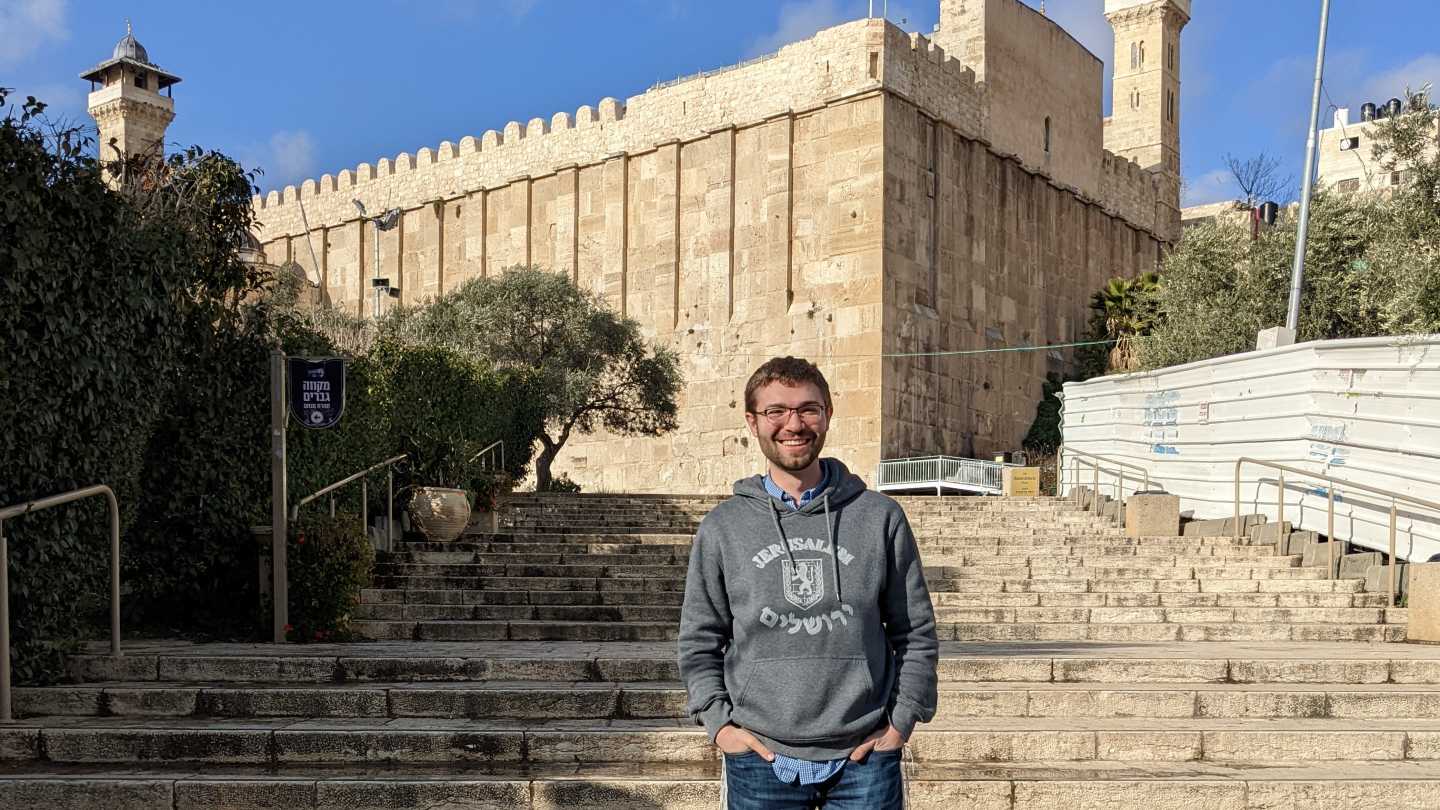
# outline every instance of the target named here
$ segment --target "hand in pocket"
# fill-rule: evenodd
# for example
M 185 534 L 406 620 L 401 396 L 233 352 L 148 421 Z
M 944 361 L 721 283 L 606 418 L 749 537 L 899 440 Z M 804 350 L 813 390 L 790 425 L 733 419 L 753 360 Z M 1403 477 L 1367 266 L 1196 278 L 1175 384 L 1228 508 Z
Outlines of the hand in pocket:
M 743 754 L 752 751 L 768 761 L 773 761 L 775 755 L 750 732 L 732 724 L 727 724 L 716 734 L 715 743 L 724 753 L 732 755 Z

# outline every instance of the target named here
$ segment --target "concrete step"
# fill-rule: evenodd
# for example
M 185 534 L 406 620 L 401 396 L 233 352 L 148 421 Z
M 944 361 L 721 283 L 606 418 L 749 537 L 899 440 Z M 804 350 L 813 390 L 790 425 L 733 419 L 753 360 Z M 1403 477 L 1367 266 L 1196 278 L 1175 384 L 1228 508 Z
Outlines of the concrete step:
M 525 643 L 517 642 L 444 643 L 383 642 L 312 645 L 301 647 L 260 644 L 190 644 L 173 642 L 127 643 L 127 654 L 119 658 L 105 654 L 103 645 L 67 659 L 69 677 L 78 683 L 126 682 L 320 684 L 343 682 L 475 681 L 643 682 L 679 680 L 673 647 L 669 642 L 598 645 L 580 642 Z M 942 641 L 937 673 L 942 683 L 996 682 L 1071 683 L 1440 684 L 1440 652 L 1426 646 L 1299 643 L 1282 646 L 1249 643 L 1177 644 L 1087 643 L 1059 647 L 1050 643 L 966 644 Z
M 207 768 L 48 765 L 43 771 L 0 772 L 0 810 L 47 808 L 58 810 L 193 810 L 283 808 L 291 810 L 391 810 L 399 808 L 514 808 L 522 810 L 571 810 L 575 808 L 713 810 L 721 801 L 716 763 L 679 765 L 555 766 L 468 763 L 463 774 L 415 767 L 379 772 L 366 768 L 298 767 L 276 770 L 255 767 Z M 1279 807 L 1324 810 L 1373 810 L 1378 807 L 1432 807 L 1440 805 L 1440 766 L 1427 762 L 1340 761 L 1318 764 L 1285 764 L 1200 762 L 1148 763 L 1140 770 L 1133 762 L 1098 761 L 1003 763 L 983 761 L 937 765 L 907 764 L 907 806 L 919 810 L 1031 810 L 1121 808 L 1156 810 L 1274 810 Z
M 141 682 L 17 689 L 14 704 L 19 717 L 242 718 L 410 718 L 557 720 L 685 719 L 686 694 L 681 683 L 521 682 L 494 681 L 485 683 L 367 683 L 303 686 L 268 684 L 198 685 L 181 683 Z M 942 684 L 937 722 L 976 717 L 1067 718 L 1406 719 L 1440 720 L 1440 691 L 1407 685 L 1306 685 L 1075 683 L 946 683 Z
M 1166 608 L 1385 608 L 1387 599 L 1384 594 L 1348 593 L 1110 593 L 965 592 L 934 592 L 931 599 L 936 607 L 1019 607 Z
M 421 620 L 543 621 L 640 622 L 668 622 L 679 625 L 680 606 L 534 605 L 528 604 L 501 605 L 362 604 L 354 611 L 353 618 L 368 620 Z
M 1267 642 L 1306 641 L 1379 643 L 1405 641 L 1407 628 L 1402 624 L 1324 624 L 1156 623 L 987 623 L 936 624 L 941 638 L 972 642 L 991 641 L 1021 641 L 1206 642 L 1260 641 Z
M 4 761 L 90 764 L 187 763 L 284 766 L 386 764 L 460 765 L 476 762 L 558 764 L 619 763 L 699 763 L 716 761 L 717 754 L 702 729 L 674 720 L 451 720 L 428 718 L 242 719 L 244 720 L 146 718 L 30 718 L 0 731 Z M 1440 720 L 1285 719 L 1177 718 L 1058 718 L 966 717 L 952 723 L 934 722 L 918 728 L 909 746 L 920 763 L 1088 761 L 1148 762 L 1217 762 L 1440 761 Z
M 653 591 L 582 590 L 536 591 L 508 590 L 487 591 L 483 590 L 421 590 L 365 589 L 361 595 L 361 604 L 490 605 L 538 605 L 681 606 L 683 599 L 683 591 Z
M 987 592 L 1066 593 L 1104 592 L 1123 593 L 1357 593 L 1363 590 L 1363 582 L 1358 580 L 1218 578 L 1146 579 L 1123 578 L 1103 579 L 1068 578 L 1064 579 L 995 577 L 991 576 L 927 581 L 932 594 L 946 592 L 966 593 Z

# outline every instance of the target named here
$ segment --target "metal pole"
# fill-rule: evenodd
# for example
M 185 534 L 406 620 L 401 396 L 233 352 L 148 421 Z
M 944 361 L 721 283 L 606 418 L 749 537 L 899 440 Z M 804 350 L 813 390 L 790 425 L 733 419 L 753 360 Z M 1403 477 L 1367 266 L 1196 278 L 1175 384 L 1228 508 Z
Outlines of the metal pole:
M 288 532 L 286 442 L 285 355 L 278 349 L 273 349 L 271 355 L 272 522 L 272 586 L 273 618 L 272 635 L 274 643 L 285 643 L 288 620 L 288 592 L 287 547 Z
M 373 255 L 374 279 L 380 278 L 380 229 L 378 218 L 371 221 L 374 226 L 374 244 Z M 380 313 L 381 290 L 378 286 L 373 289 L 374 296 L 374 300 L 372 312 L 372 317 L 378 320 Z
M 1234 511 L 1232 529 L 1234 539 L 1238 541 L 1241 537 L 1240 524 L 1241 478 L 1240 480 L 1241 463 L 1237 461 L 1235 469 L 1234 492 Z
M 1103 514 L 1103 507 L 1099 499 L 1099 475 L 1100 471 L 1097 463 L 1093 467 L 1094 474 L 1091 497 L 1097 514 Z
M 393 470 L 393 464 L 387 468 L 388 475 L 387 498 L 387 526 L 386 551 L 393 551 L 394 531 L 394 526 L 393 505 L 394 501 Z
M 1119 506 L 1118 510 L 1119 524 L 1121 528 L 1125 528 L 1125 495 L 1124 491 L 1125 477 L 1125 471 L 1123 467 L 1119 469 L 1119 476 L 1117 494 L 1117 499 Z
M 1389 516 L 1389 560 L 1390 564 L 1389 581 L 1389 592 L 1388 603 L 1389 607 L 1394 608 L 1396 603 L 1398 561 L 1396 557 L 1396 535 L 1397 513 L 1396 503 L 1393 498 Z
M 11 700 L 11 660 L 8 571 L 8 541 L 3 532 L 3 521 L 0 521 L 0 723 L 12 723 Z
M 1327 525 L 1327 552 L 1330 575 L 1332 579 L 1337 577 L 1334 552 L 1335 543 L 1334 526 L 1334 506 L 1335 500 L 1333 482 L 1328 484 Z
M 118 502 L 113 492 L 106 486 L 104 493 L 109 503 L 111 546 L 111 655 L 117 657 L 121 656 L 120 601 L 121 581 L 120 564 L 120 520 Z
M 360 506 L 362 525 L 362 530 L 368 538 L 368 481 L 362 478 L 361 482 L 362 488 L 361 506 Z
M 1281 555 L 1283 541 L 1285 534 L 1284 526 L 1285 520 L 1284 508 L 1285 486 L 1285 481 L 1284 472 L 1280 471 L 1278 477 L 1277 510 L 1278 514 L 1276 538 L 1276 556 Z
M 1318 129 L 1330 6 L 1330 0 L 1322 0 L 1322 6 L 1319 39 L 1317 50 L 1311 117 L 1307 135 L 1306 157 L 1303 174 L 1301 202 L 1286 327 L 1293 333 L 1298 333 L 1298 321 L 1302 289 L 1311 199 L 1313 186 Z

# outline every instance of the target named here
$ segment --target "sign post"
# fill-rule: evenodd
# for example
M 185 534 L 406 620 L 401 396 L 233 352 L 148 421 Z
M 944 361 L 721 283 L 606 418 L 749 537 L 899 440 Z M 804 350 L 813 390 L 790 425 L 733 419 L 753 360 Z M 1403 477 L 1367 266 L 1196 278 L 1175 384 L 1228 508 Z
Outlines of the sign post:
M 288 610 L 288 583 L 287 560 L 288 523 L 286 441 L 286 358 L 281 350 L 273 349 L 270 360 L 271 391 L 272 531 L 272 575 L 273 641 L 278 644 L 287 642 Z

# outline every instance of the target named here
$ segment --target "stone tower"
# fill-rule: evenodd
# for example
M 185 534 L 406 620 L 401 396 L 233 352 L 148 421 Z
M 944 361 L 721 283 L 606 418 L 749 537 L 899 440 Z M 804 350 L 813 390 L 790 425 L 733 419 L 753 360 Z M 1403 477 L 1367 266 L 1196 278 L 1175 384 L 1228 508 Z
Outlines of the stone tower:
M 1105 147 L 1119 156 L 1134 160 L 1142 167 L 1160 175 L 1166 188 L 1160 205 L 1174 209 L 1157 212 L 1172 239 L 1179 235 L 1180 151 L 1180 61 L 1181 31 L 1190 19 L 1190 0 L 1105 0 L 1105 14 L 1115 33 L 1114 76 L 1112 115 L 1105 123 Z
M 143 155 L 163 156 L 166 129 L 175 116 L 171 87 L 182 80 L 152 63 L 146 50 L 136 39 L 127 20 L 127 32 L 114 48 L 112 56 L 80 76 L 91 82 L 92 90 L 88 98 L 88 111 L 95 120 L 99 131 L 99 156 L 102 163 L 119 165 L 117 161 Z M 113 186 L 125 181 L 118 168 L 112 167 L 106 173 Z

